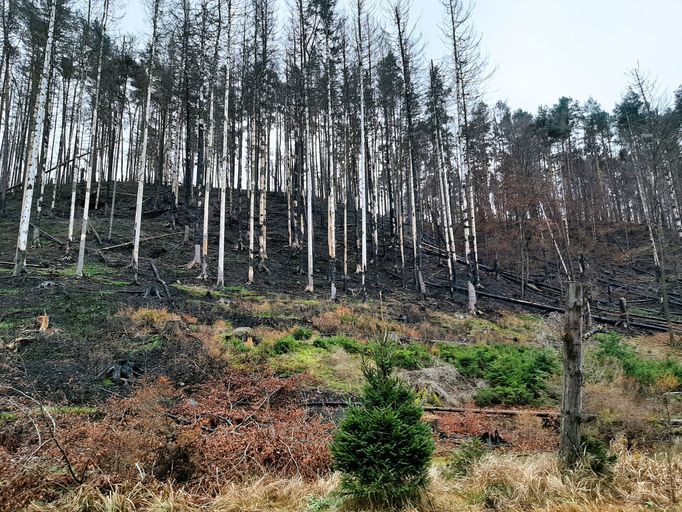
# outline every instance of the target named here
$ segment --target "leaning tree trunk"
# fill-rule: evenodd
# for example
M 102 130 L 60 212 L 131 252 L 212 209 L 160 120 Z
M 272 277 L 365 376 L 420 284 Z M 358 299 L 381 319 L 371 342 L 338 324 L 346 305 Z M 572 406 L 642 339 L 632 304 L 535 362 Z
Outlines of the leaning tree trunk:
M 26 271 L 26 254 L 34 187 L 39 164 L 43 125 L 45 121 L 50 70 L 54 40 L 57 0 L 53 0 L 50 15 L 47 40 L 35 115 L 36 119 L 29 168 L 26 179 L 22 203 L 19 229 L 13 275 L 18 276 Z

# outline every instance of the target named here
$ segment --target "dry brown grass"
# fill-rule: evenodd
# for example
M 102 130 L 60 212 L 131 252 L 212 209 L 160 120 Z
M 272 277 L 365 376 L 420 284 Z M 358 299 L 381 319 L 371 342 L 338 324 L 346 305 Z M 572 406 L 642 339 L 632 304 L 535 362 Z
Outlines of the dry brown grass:
M 594 416 L 594 420 L 589 423 L 589 427 L 597 430 L 599 437 L 614 438 L 621 436 L 625 436 L 631 444 L 640 444 L 649 445 L 658 441 L 664 434 L 664 427 L 660 421 L 664 414 L 663 405 L 658 396 L 646 395 L 638 392 L 638 387 L 627 377 L 617 373 L 612 381 L 588 382 L 585 386 L 585 413 Z
M 498 510 L 594 511 L 609 510 L 679 510 L 678 504 L 671 503 L 671 489 L 682 489 L 682 454 L 676 453 L 669 466 L 665 453 L 651 455 L 640 452 L 629 452 L 621 448 L 616 448 L 618 459 L 611 476 L 601 477 L 585 470 L 580 470 L 572 474 L 562 475 L 556 457 L 547 453 L 521 457 L 514 455 L 490 455 L 475 466 L 472 472 L 462 483 L 469 491 L 482 497 L 484 502 Z
M 678 453 L 668 462 L 665 455 L 626 451 L 617 446 L 618 459 L 611 476 L 601 477 L 586 471 L 562 474 L 554 453 L 540 453 L 524 456 L 491 452 L 475 465 L 469 475 L 460 479 L 446 479 L 439 467 L 432 468 L 430 488 L 420 504 L 406 508 L 406 512 L 438 512 L 469 511 L 599 512 L 682 511 L 680 504 L 671 502 L 671 488 L 682 489 L 682 454 Z M 340 478 L 335 474 L 312 480 L 265 477 L 239 482 L 217 484 L 203 493 L 192 494 L 168 484 L 148 487 L 136 483 L 107 489 L 103 486 L 84 486 L 67 494 L 51 505 L 35 504 L 27 508 L 32 512 L 47 511 L 156 512 L 164 511 L 249 512 L 297 512 L 322 510 L 332 512 L 362 512 L 364 510 L 345 505 L 335 492 Z
M 225 340 L 232 330 L 232 326 L 223 320 L 218 320 L 212 325 L 207 325 L 203 324 L 199 325 L 193 330 L 192 335 L 195 339 L 200 340 L 209 357 L 216 359 L 223 357 L 225 350 Z
M 339 305 L 312 318 L 312 324 L 319 331 L 326 334 L 332 333 L 337 334 L 344 334 L 362 340 L 370 340 L 381 336 L 386 332 L 396 332 L 401 338 L 417 339 L 425 337 L 420 328 L 421 324 L 410 325 L 394 321 L 384 320 L 372 314 L 361 306 L 353 308 L 346 305 Z M 433 334 L 434 330 L 430 328 L 429 333 Z
M 669 333 L 655 333 L 642 335 L 631 338 L 628 341 L 638 348 L 640 352 L 648 357 L 659 359 L 671 358 L 675 359 L 680 357 L 680 347 L 675 347 L 670 345 Z

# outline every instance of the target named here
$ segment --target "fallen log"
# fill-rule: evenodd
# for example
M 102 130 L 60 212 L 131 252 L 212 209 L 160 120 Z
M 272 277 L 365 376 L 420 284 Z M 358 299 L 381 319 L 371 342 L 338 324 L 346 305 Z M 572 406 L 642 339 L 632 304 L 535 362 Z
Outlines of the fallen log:
M 65 243 L 42 229 L 38 228 L 40 232 L 41 233 L 47 237 L 47 238 L 61 246 L 65 246 L 66 244 Z M 36 226 L 32 223 L 30 223 L 30 226 L 34 229 L 36 229 Z
M 560 415 L 559 411 L 518 410 L 500 409 L 469 408 L 457 407 L 448 407 L 424 406 L 423 410 L 428 412 L 453 413 L 464 414 L 468 413 L 486 415 L 515 416 L 525 414 L 530 414 L 537 417 L 544 418 L 554 418 Z M 333 401 L 323 402 L 306 402 L 301 405 L 308 407 L 346 407 L 350 405 L 361 405 L 361 402 L 351 402 Z
M 10 266 L 14 267 L 16 263 L 12 261 L 0 261 L 0 265 Z M 25 265 L 26 267 L 37 268 L 45 268 L 45 266 L 44 265 L 36 264 L 30 264 L 26 263 Z
M 133 245 L 133 241 L 117 244 L 99 249 L 101 251 L 105 251 L 114 249 Z M 170 233 L 151 237 L 140 240 L 140 243 L 171 236 L 176 236 L 180 233 Z
M 477 295 L 499 301 L 511 303 L 544 311 L 564 313 L 565 309 L 561 307 L 533 302 L 494 294 L 482 291 L 477 291 Z M 668 332 L 667 325 L 638 322 L 631 322 L 630 326 L 661 332 Z M 620 321 L 620 318 L 611 318 L 597 315 L 593 315 L 592 318 L 598 321 L 614 325 Z M 450 286 L 429 282 L 427 286 L 439 288 L 450 288 Z M 461 293 L 467 293 L 467 289 L 460 287 L 454 287 L 454 290 Z

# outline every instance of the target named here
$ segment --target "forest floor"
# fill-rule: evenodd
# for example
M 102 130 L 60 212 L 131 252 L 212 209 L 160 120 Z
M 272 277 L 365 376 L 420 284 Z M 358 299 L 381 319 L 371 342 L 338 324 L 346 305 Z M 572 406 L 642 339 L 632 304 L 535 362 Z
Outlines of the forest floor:
M 681 349 L 668 343 L 645 253 L 646 236 L 632 231 L 626 245 L 617 241 L 621 227 L 607 227 L 600 238 L 617 242 L 592 248 L 597 323 L 586 345 L 585 407 L 589 434 L 605 443 L 616 458 L 603 473 L 587 468 L 562 477 L 556 461 L 560 391 L 561 290 L 543 264 L 533 269 L 534 282 L 522 294 L 515 272 L 483 272 L 478 316 L 465 315 L 465 296 L 450 297 L 435 243 L 426 258 L 430 294 L 423 298 L 403 286 L 386 254 L 369 278 L 368 298 L 363 301 L 355 273 L 335 303 L 328 300 L 327 258 L 319 258 L 315 273 L 316 293 L 305 293 L 304 255 L 287 247 L 286 211 L 280 198 L 270 198 L 267 272 L 257 272 L 254 284 L 245 285 L 248 252 L 234 249 L 244 228 L 234 220 L 228 224 L 225 290 L 215 290 L 216 216 L 211 216 L 209 280 L 198 280 L 199 268 L 187 268 L 194 246 L 183 242 L 183 214 L 172 229 L 168 211 L 148 212 L 143 221 L 140 285 L 131 284 L 130 244 L 132 197 L 126 188 L 120 190 L 112 239 L 107 241 L 108 211 L 94 210 L 83 279 L 74 277 L 77 246 L 64 256 L 68 214 L 63 208 L 41 218 L 42 245 L 29 251 L 29 274 L 11 278 L 19 205 L 14 201 L 0 223 L 0 429 L 0 510 L 341 510 L 337 474 L 332 472 L 328 445 L 344 408 L 358 397 L 363 385 L 362 360 L 373 343 L 386 335 L 398 344 L 399 374 L 416 386 L 437 444 L 430 489 L 419 510 L 678 510 L 682 483 L 682 456 L 675 418 L 682 418 L 674 393 L 682 390 Z M 453 458 L 474 437 L 484 440 L 485 449 L 461 474 L 452 474 Z M 607 285 L 615 296 L 625 295 L 633 305 L 633 330 L 615 332 L 616 309 Z M 682 331 L 682 285 L 676 275 L 671 277 L 673 320 Z M 319 220 L 316 254 L 326 253 L 324 218 Z M 171 296 L 151 270 L 151 257 Z

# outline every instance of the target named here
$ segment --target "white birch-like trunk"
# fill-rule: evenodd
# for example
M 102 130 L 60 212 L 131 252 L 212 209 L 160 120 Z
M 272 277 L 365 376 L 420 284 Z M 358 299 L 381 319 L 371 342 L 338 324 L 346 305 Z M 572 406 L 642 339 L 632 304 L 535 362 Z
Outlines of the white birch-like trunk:
M 223 118 L 223 132 L 222 155 L 219 165 L 220 183 L 220 204 L 219 239 L 217 274 L 217 280 L 216 285 L 218 289 L 224 288 L 224 271 L 226 212 L 226 190 L 228 179 L 230 173 L 228 168 L 230 132 L 229 127 L 229 104 L 231 73 L 231 1 L 228 0 L 227 13 L 226 67 Z
M 361 260 L 360 264 L 361 284 L 363 295 L 366 293 L 367 249 L 367 208 L 366 185 L 366 141 L 364 87 L 364 78 L 363 55 L 361 20 L 362 15 L 361 10 L 361 2 L 358 0 L 358 40 L 357 44 L 358 50 L 360 85 L 360 154 L 358 172 L 358 191 L 361 214 Z
M 313 254 L 314 249 L 313 244 L 314 240 L 313 229 L 313 212 L 312 208 L 313 194 L 313 178 L 311 161 L 306 161 L 310 146 L 309 144 L 310 126 L 310 112 L 308 96 L 308 86 L 306 72 L 306 60 L 307 46 L 305 30 L 305 24 L 303 8 L 303 1 L 299 0 L 299 20 L 301 60 L 303 80 L 303 104 L 305 123 L 305 132 L 303 136 L 305 150 L 302 161 L 305 167 L 306 187 L 306 223 L 307 245 L 307 273 L 308 281 L 305 291 L 311 293 L 314 291 L 313 266 L 314 265 Z
M 675 191 L 672 173 L 670 167 L 666 167 L 665 176 L 667 186 L 671 201 L 671 210 L 673 223 L 679 239 L 682 240 L 682 218 L 680 212 L 680 208 Z
M 153 79 L 153 65 L 156 42 L 159 13 L 161 0 L 155 0 L 154 4 L 153 19 L 153 27 L 149 61 L 147 70 L 148 80 L 148 84 L 141 129 L 142 131 L 142 144 L 140 160 L 140 167 L 137 172 L 137 181 L 136 204 L 134 226 L 132 260 L 132 264 L 134 276 L 133 281 L 138 282 L 139 260 L 139 247 L 141 231 L 142 209 L 144 190 L 144 176 L 146 167 L 148 142 L 148 130 L 150 114 L 151 95 Z
M 100 44 L 97 75 L 93 105 L 93 111 L 90 126 L 90 145 L 89 149 L 90 161 L 86 171 L 86 185 L 79 249 L 79 253 L 75 276 L 82 277 L 83 273 L 85 254 L 85 247 L 89 217 L 89 207 L 91 191 L 91 179 L 95 171 L 96 161 L 97 129 L 99 96 L 101 80 L 103 53 L 104 45 Z M 108 14 L 109 0 L 104 0 L 103 12 L 101 24 L 102 34 L 102 41 L 105 33 Z
M 56 17 L 56 8 L 57 0 L 53 0 L 50 15 L 47 40 L 35 114 L 35 128 L 31 153 L 31 158 L 24 188 L 21 210 L 19 229 L 13 275 L 17 276 L 26 272 L 26 254 L 35 180 L 39 165 L 39 158 L 46 113 L 46 108 L 50 69 L 54 40 Z
M 266 140 L 265 147 L 260 149 L 259 182 L 259 272 L 268 271 L 265 262 L 267 259 L 267 226 L 266 222 L 267 202 L 267 197 L 269 162 L 269 145 L 268 143 L 269 137 L 266 133 Z
M 210 193 L 213 181 L 214 130 L 214 92 L 213 83 L 211 80 L 211 92 L 210 96 L 208 140 L 207 148 L 205 156 L 204 171 L 205 188 L 203 210 L 202 240 L 201 261 L 201 273 L 199 278 L 206 280 L 208 277 L 207 267 L 208 247 L 208 235 L 210 204 Z
M 329 185 L 328 206 L 328 251 L 330 263 L 330 301 L 336 300 L 336 188 L 336 170 L 334 152 L 332 147 L 334 139 L 333 121 L 332 117 L 331 56 L 329 38 L 328 35 L 325 39 L 325 48 L 327 55 L 327 126 L 326 142 L 327 165 Z
M 66 248 L 67 256 L 70 252 L 70 248 L 74 238 L 75 215 L 77 194 L 77 185 L 80 180 L 80 166 L 81 158 L 78 156 L 72 165 L 73 172 L 72 175 L 72 185 L 70 203 L 69 223 L 68 227 Z M 79 103 L 76 116 L 77 123 L 74 146 L 74 153 L 78 153 L 80 151 L 79 144 L 80 137 L 82 137 L 79 126 L 81 119 L 81 108 Z

